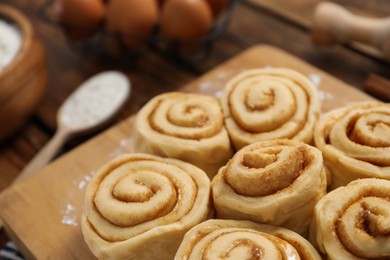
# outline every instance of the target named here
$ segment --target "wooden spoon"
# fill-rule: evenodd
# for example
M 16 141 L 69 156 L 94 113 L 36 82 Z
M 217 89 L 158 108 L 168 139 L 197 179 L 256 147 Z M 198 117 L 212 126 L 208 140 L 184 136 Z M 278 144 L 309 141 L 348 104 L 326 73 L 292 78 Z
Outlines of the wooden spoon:
M 14 183 L 19 181 L 37 171 L 51 160 L 66 141 L 75 135 L 84 134 L 96 130 L 111 119 L 116 114 L 126 101 L 130 93 L 131 87 L 130 82 L 124 74 L 114 71 L 108 71 L 95 75 L 86 81 L 75 91 L 70 95 L 60 108 L 57 115 L 57 119 L 58 129 L 54 136 L 34 158 L 29 163 L 22 171 L 14 181 Z

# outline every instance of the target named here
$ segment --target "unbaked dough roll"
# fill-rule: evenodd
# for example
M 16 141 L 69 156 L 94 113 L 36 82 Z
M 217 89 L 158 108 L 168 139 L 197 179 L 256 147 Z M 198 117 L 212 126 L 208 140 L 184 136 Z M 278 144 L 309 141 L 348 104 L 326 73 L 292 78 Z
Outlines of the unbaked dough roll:
M 314 247 L 306 240 L 295 232 L 279 227 L 268 225 L 254 223 L 249 221 L 227 220 L 208 220 L 196 226 L 187 232 L 174 259 L 179 260 L 186 259 L 190 260 L 207 259 L 268 259 L 272 260 L 285 259 L 292 259 L 321 260 L 320 256 Z
M 111 161 L 103 167 L 99 171 L 92 179 L 86 191 L 85 202 L 85 211 L 82 217 L 82 229 L 84 238 L 93 254 L 100 259 L 172 259 L 175 254 L 186 231 L 210 216 L 210 181 L 207 175 L 200 169 L 190 164 L 173 159 L 161 158 L 156 156 L 140 154 L 123 155 Z
M 229 81 L 223 93 L 221 102 L 224 113 L 226 126 L 231 137 L 232 142 L 237 149 L 254 142 L 275 139 L 292 139 L 310 144 L 312 140 L 314 124 L 319 115 L 320 106 L 315 87 L 305 76 L 294 70 L 281 68 L 263 68 L 248 70 L 239 74 Z
M 225 167 L 222 167 L 212 182 L 212 191 L 216 210 L 218 218 L 251 220 L 255 222 L 282 226 L 303 235 L 307 235 L 314 206 L 326 191 L 326 176 L 321 153 L 318 149 L 303 143 L 291 140 L 273 140 L 254 143 L 243 148 L 235 154 Z
M 233 152 L 229 137 L 224 125 L 223 113 L 219 102 L 213 97 L 204 95 L 175 92 L 160 95 L 149 101 L 139 112 L 136 119 L 134 136 L 135 140 L 135 151 L 140 152 L 144 152 L 165 157 L 176 158 L 193 164 L 204 170 L 211 179 L 215 175 L 220 167 L 226 163 L 228 159 L 232 156 Z
M 329 188 L 333 189 L 346 184 L 353 180 L 360 178 L 371 178 L 369 177 L 381 178 L 390 180 L 390 104 L 378 102 L 359 102 L 334 110 L 322 115 L 315 127 L 315 144 L 323 153 L 325 164 L 332 174 L 332 180 Z
M 332 191 L 322 198 L 315 207 L 313 220 L 310 232 L 310 238 L 318 247 L 321 252 L 328 255 L 328 259 L 358 260 L 359 259 L 390 259 L 390 181 L 380 179 L 369 178 L 352 181 L 346 186 L 340 187 Z

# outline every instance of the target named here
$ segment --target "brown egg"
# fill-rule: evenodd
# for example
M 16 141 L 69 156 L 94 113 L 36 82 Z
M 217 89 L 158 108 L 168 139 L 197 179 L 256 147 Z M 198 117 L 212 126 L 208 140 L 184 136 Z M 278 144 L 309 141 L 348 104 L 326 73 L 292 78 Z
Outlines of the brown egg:
M 125 45 L 131 48 L 139 46 L 144 40 L 129 36 L 131 35 L 137 36 L 143 38 L 150 36 L 153 32 L 153 30 L 158 21 L 158 4 L 156 0 L 110 0 L 107 7 L 106 26 L 109 31 L 111 31 L 130 35 L 128 36 L 123 36 L 122 41 Z
M 57 20 L 67 25 L 70 25 L 68 33 L 73 37 L 78 38 L 83 38 L 91 36 L 99 27 L 104 19 L 105 13 L 105 8 L 102 0 L 55 0 L 53 7 L 53 13 Z
M 185 41 L 186 40 L 194 40 L 206 35 L 212 27 L 213 23 L 211 8 L 205 0 L 167 0 L 162 8 L 161 17 L 161 23 L 160 21 L 162 35 L 168 39 Z
M 209 4 L 212 10 L 213 16 L 216 17 L 222 12 L 222 10 L 226 8 L 229 0 L 206 0 Z

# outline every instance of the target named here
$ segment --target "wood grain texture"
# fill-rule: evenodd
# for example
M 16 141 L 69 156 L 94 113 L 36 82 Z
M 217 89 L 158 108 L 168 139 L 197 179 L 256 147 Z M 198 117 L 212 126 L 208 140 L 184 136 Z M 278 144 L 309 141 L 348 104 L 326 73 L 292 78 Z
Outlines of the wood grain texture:
M 271 1 L 263 0 L 246 0 L 251 4 L 261 9 L 266 10 L 298 26 L 310 31 L 312 28 L 314 13 L 316 6 L 323 0 L 302 0 L 298 1 L 280 0 Z M 368 17 L 387 17 L 390 12 L 390 3 L 385 0 L 376 0 L 368 1 L 360 0 L 356 1 L 350 0 L 328 0 L 329 2 L 333 2 L 342 6 L 356 15 Z M 382 52 L 371 46 L 356 42 L 351 42 L 347 45 L 356 50 L 364 53 L 374 58 L 382 60 L 386 60 L 386 59 Z
M 259 8 L 263 8 L 271 12 L 275 13 L 296 23 L 303 27 L 310 28 L 314 10 L 319 3 L 325 0 L 301 0 L 297 1 L 283 0 L 266 1 L 268 0 L 245 0 L 248 2 L 258 6 Z M 389 15 L 390 11 L 390 6 L 387 0 L 373 0 L 369 1 L 363 0 L 326 0 L 338 4 L 339 4 L 359 15 L 374 17 L 385 17 Z
M 390 80 L 388 80 L 388 79 L 375 74 L 370 74 L 364 84 L 365 89 L 367 92 L 372 94 L 376 96 L 381 96 L 383 101 L 388 102 L 390 102 Z
M 18 173 L 39 150 L 47 142 L 49 138 L 47 133 L 36 125 L 31 123 L 25 125 L 22 129 L 15 133 L 18 137 L 6 141 L 1 144 L 0 145 L 1 154 L 0 159 L 0 191 L 4 190 L 13 180 Z
M 290 22 L 281 22 L 278 18 L 264 14 L 260 15 L 258 12 L 254 12 L 252 8 L 238 8 L 235 17 L 240 18 L 233 20 L 229 29 L 228 33 L 237 38 L 242 46 L 246 48 L 259 43 L 270 44 L 285 50 L 299 57 L 305 61 L 323 70 L 357 88 L 363 90 L 363 83 L 367 76 L 372 72 L 385 76 L 390 74 L 387 64 L 359 55 L 353 50 L 340 46 L 336 46 L 329 48 L 318 48 L 312 44 L 310 37 L 306 30 L 286 30 L 286 26 L 291 26 Z
M 84 144 L 73 150 L 32 176 L 3 192 L 0 198 L 0 216 L 4 221 L 7 232 L 20 247 L 26 256 L 42 259 L 54 258 L 61 259 L 94 259 L 84 243 L 79 224 L 83 201 L 86 182 L 93 172 L 113 157 L 122 153 L 131 152 L 131 133 L 133 117 L 130 117 Z M 249 49 L 183 87 L 181 91 L 194 92 L 215 95 L 224 87 L 224 83 L 234 75 L 245 69 L 266 66 L 281 66 L 295 69 L 306 75 L 315 75 L 321 79 L 320 90 L 324 95 L 322 106 L 323 111 L 342 106 L 351 101 L 371 100 L 372 98 L 341 81 L 318 69 L 294 57 L 279 49 L 265 45 L 261 45 Z M 61 223 L 67 218 L 72 220 L 69 226 Z

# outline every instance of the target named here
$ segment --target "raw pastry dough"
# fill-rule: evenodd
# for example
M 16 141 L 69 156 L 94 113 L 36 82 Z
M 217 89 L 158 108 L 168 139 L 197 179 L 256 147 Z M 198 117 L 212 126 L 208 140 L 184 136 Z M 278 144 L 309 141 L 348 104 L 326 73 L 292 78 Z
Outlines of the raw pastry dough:
M 226 126 L 236 150 L 244 146 L 259 141 L 284 138 L 311 143 L 312 139 L 314 124 L 319 115 L 320 106 L 315 87 L 305 76 L 294 70 L 281 68 L 264 68 L 248 70 L 239 74 L 228 82 L 221 99 L 222 106 L 224 113 Z
M 332 180 L 330 186 L 330 190 L 346 184 L 353 180 L 360 178 L 371 178 L 369 177 L 381 178 L 390 180 L 390 104 L 378 102 L 359 102 L 334 110 L 322 115 L 315 127 L 315 144 L 323 153 L 325 164 L 332 174 Z
M 186 259 L 190 260 L 207 259 L 270 259 L 274 260 L 283 259 L 294 259 L 321 260 L 320 256 L 314 247 L 306 240 L 295 232 L 282 228 L 274 226 L 254 223 L 249 221 L 227 220 L 208 220 L 196 226 L 187 232 L 174 259 L 179 260 Z
M 136 118 L 134 135 L 135 141 L 135 151 L 148 153 L 161 156 L 179 159 L 193 164 L 204 170 L 211 179 L 215 175 L 220 167 L 225 164 L 232 155 L 233 151 L 228 134 L 224 126 L 223 114 L 220 105 L 216 99 L 210 96 L 186 93 L 174 92 L 160 95 L 151 100 L 141 109 Z
M 313 220 L 310 232 L 310 238 L 318 247 L 321 252 L 328 255 L 328 259 L 358 260 L 359 259 L 390 259 L 390 181 L 371 178 L 352 181 L 346 186 L 340 187 L 332 191 L 322 198 L 315 207 Z
M 314 206 L 326 191 L 326 176 L 321 153 L 318 149 L 303 143 L 291 140 L 272 140 L 252 144 L 245 147 L 236 153 L 226 166 L 222 167 L 212 182 L 212 191 L 216 210 L 218 218 L 251 220 L 258 223 L 263 223 L 281 226 L 292 230 L 302 235 L 307 235 Z
M 84 238 L 93 254 L 100 259 L 172 259 L 175 254 L 186 231 L 209 217 L 210 213 L 210 181 L 207 175 L 200 169 L 190 164 L 173 159 L 162 158 L 155 156 L 140 154 L 123 155 L 111 161 L 103 167 L 99 171 L 92 179 L 87 188 L 85 200 L 85 211 L 82 217 L 82 230 Z

